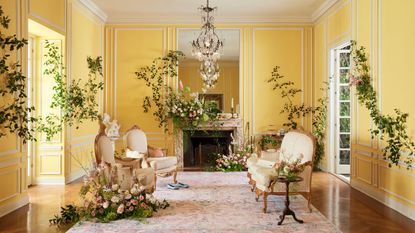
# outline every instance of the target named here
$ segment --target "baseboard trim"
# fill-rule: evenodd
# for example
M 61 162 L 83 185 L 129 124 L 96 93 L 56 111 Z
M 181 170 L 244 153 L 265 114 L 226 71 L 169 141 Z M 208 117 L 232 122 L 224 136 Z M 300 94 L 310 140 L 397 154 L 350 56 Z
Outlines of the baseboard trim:
M 28 204 L 29 204 L 29 197 L 27 194 L 23 194 L 25 195 L 21 197 L 17 200 L 7 204 L 0 206 L 0 217 L 2 217 L 24 206 Z
M 66 184 L 68 184 L 84 176 L 85 175 L 87 175 L 84 173 L 86 172 L 81 169 L 79 170 L 71 173 L 67 176 L 66 176 L 65 180 Z
M 394 199 L 387 196 L 381 191 L 377 190 L 374 188 L 361 183 L 359 181 L 351 180 L 351 187 L 371 197 L 385 205 L 391 208 L 414 221 L 415 219 L 415 213 L 414 209 L 403 204 Z
M 52 176 L 43 176 L 39 177 L 36 177 L 35 182 L 33 182 L 37 185 L 65 185 L 65 177 L 61 176 L 54 177 Z

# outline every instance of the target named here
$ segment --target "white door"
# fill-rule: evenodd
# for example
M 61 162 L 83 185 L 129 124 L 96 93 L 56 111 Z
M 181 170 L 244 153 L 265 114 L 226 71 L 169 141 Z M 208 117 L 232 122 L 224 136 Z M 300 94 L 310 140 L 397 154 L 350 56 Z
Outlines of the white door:
M 337 174 L 346 175 L 350 175 L 350 164 L 351 152 L 350 148 L 351 144 L 351 101 L 349 81 L 350 61 L 350 46 L 348 45 L 340 49 L 336 49 L 335 54 L 335 66 L 334 85 L 335 89 L 334 93 L 335 113 L 335 150 L 335 169 Z

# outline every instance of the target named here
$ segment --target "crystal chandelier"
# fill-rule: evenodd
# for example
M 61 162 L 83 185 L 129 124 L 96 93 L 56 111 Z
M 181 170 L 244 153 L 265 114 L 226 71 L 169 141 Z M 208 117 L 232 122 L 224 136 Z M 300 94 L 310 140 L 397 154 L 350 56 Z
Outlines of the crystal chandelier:
M 219 66 L 217 61 L 222 53 L 223 49 L 223 42 L 215 32 L 215 28 L 213 24 L 214 19 L 213 12 L 218 8 L 216 7 L 213 8 L 209 6 L 209 0 L 207 0 L 207 5 L 199 8 L 202 14 L 202 24 L 201 31 L 198 36 L 197 39 L 192 41 L 192 55 L 202 62 L 200 68 L 200 73 L 205 86 L 208 88 L 214 87 L 216 83 L 219 76 Z

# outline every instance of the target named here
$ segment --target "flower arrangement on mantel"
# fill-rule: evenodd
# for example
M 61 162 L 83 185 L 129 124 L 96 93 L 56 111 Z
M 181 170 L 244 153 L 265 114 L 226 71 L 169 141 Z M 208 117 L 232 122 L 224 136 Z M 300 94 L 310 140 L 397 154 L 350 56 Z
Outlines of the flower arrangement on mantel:
M 199 125 L 215 119 L 219 111 L 213 102 L 205 102 L 203 98 L 200 100 L 197 93 L 192 93 L 188 87 L 184 88 L 181 82 L 177 91 L 166 84 L 165 79 L 178 80 L 177 75 L 179 60 L 183 59 L 185 55 L 180 51 L 169 51 L 166 56 L 154 59 L 151 65 L 142 67 L 135 73 L 137 79 L 144 81 L 146 85 L 152 89 L 152 94 L 144 98 L 142 105 L 145 113 L 149 112 L 155 104 L 155 108 L 153 115 L 159 123 L 159 127 L 164 127 L 165 131 L 168 131 L 168 124 L 169 120 L 173 121 L 174 129 L 181 129 L 185 128 L 191 131 L 196 129 Z
M 144 186 L 140 185 L 139 179 L 133 176 L 133 183 L 130 189 L 121 189 L 120 183 L 116 177 L 117 171 L 116 167 L 110 168 L 105 165 L 101 165 L 95 170 L 88 173 L 89 175 L 85 176 L 83 185 L 80 191 L 80 195 L 83 201 L 83 206 L 68 205 L 65 207 L 61 207 L 60 215 L 56 215 L 49 221 L 51 225 L 63 226 L 81 221 L 92 221 L 105 223 L 119 219 L 128 218 L 139 220 L 145 218 L 152 217 L 153 213 L 161 209 L 166 209 L 170 204 L 165 200 L 161 202 L 155 199 L 152 195 L 146 194 Z
M 379 136 L 380 140 L 385 140 L 386 146 L 382 149 L 384 159 L 388 161 L 390 166 L 395 165 L 399 166 L 402 162 L 406 165 L 408 169 L 412 167 L 415 154 L 415 144 L 409 136 L 407 130 L 407 122 L 408 114 L 403 112 L 398 109 L 394 108 L 395 116 L 384 114 L 379 110 L 377 96 L 376 92 L 372 84 L 372 79 L 370 75 L 370 68 L 368 64 L 368 59 L 365 50 L 363 46 L 358 47 L 356 41 L 351 41 L 352 52 L 353 68 L 350 74 L 350 85 L 355 87 L 357 96 L 360 104 L 364 106 L 369 110 L 371 118 L 376 128 L 370 130 L 372 137 Z M 404 158 L 402 158 L 402 154 L 405 154 Z

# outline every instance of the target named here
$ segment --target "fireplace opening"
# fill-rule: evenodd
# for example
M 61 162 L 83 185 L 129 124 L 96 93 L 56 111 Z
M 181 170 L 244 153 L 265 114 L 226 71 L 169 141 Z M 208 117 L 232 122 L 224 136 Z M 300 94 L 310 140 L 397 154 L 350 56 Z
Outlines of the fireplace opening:
M 183 141 L 184 163 L 184 168 L 188 170 L 198 170 L 205 169 L 213 165 L 215 158 L 214 154 L 228 154 L 228 149 L 231 142 L 231 136 L 232 130 L 208 130 L 204 131 L 183 131 Z

